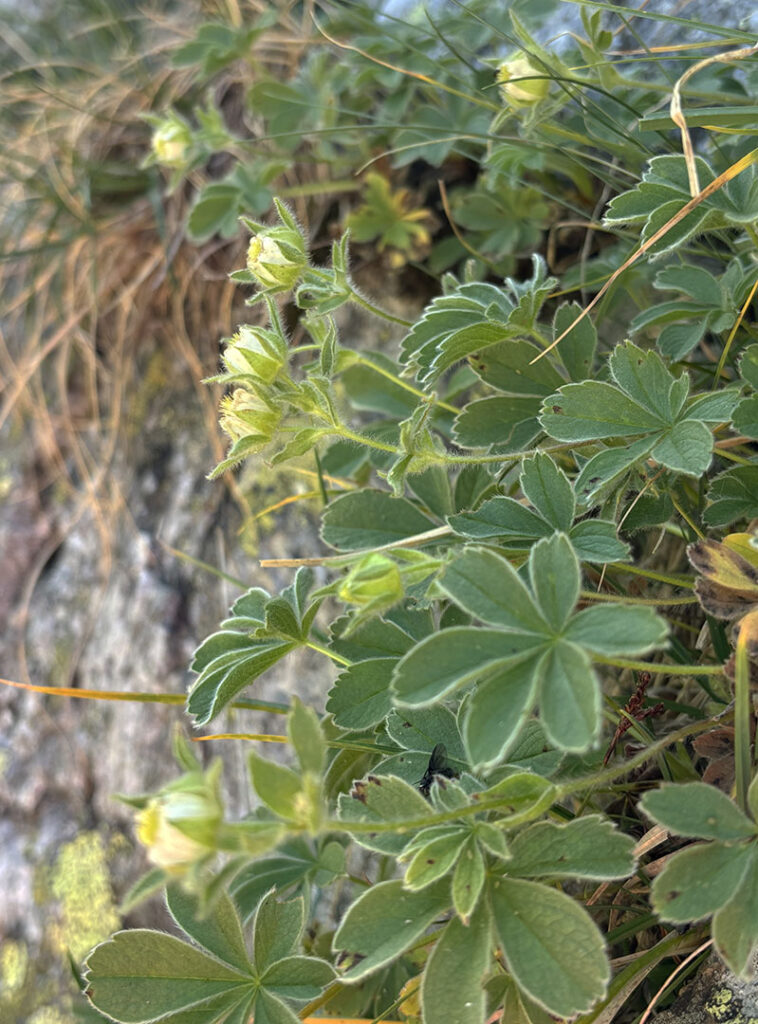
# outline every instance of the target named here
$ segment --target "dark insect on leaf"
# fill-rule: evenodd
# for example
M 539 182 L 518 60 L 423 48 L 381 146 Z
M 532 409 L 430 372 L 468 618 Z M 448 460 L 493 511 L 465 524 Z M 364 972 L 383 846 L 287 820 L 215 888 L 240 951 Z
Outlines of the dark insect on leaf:
M 447 751 L 444 743 L 438 743 L 434 748 L 431 754 L 428 765 L 421 780 L 417 784 L 419 791 L 425 798 L 429 799 L 431 786 L 437 776 L 451 779 L 459 777 L 459 773 L 452 768 L 447 762 Z

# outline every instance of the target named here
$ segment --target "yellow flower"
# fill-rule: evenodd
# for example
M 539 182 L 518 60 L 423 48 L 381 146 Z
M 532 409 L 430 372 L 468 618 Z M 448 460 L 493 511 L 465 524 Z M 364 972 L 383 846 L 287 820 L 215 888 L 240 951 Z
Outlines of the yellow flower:
M 546 97 L 549 91 L 550 79 L 546 76 L 544 71 L 534 67 L 524 55 L 501 64 L 496 75 L 496 80 L 500 87 L 500 91 L 503 102 L 516 109 L 534 105 Z
M 217 833 L 222 820 L 222 808 L 218 797 L 216 780 L 198 772 L 189 772 L 160 792 L 136 816 L 137 838 L 147 849 L 150 863 L 176 875 L 183 873 L 196 863 L 214 852 Z
M 157 163 L 170 168 L 180 168 L 189 163 L 189 156 L 192 143 L 192 135 L 189 126 L 173 114 L 155 129 L 152 138 L 152 151 Z

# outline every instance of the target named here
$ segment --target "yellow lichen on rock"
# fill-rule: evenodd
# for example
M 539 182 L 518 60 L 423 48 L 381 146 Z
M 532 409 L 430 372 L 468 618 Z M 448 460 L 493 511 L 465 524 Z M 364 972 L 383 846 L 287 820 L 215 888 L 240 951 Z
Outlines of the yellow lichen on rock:
M 76 960 L 80 960 L 93 946 L 107 938 L 120 924 L 113 902 L 105 854 L 101 838 L 96 832 L 83 833 L 61 848 L 51 875 L 51 889 L 54 897 L 60 901 L 60 917 L 51 936 L 57 948 L 64 953 L 68 950 Z

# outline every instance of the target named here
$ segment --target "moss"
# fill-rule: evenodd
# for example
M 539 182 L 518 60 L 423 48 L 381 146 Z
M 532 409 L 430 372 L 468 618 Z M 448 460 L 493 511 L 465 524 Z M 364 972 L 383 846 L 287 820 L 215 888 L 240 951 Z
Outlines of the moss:
M 119 919 L 114 906 L 109 882 L 106 858 L 101 838 L 97 833 L 89 832 L 80 835 L 61 849 L 51 875 L 51 888 L 53 896 L 60 901 L 61 913 L 50 937 L 61 954 L 69 951 L 75 960 L 80 960 L 92 947 L 106 938 L 119 927 Z

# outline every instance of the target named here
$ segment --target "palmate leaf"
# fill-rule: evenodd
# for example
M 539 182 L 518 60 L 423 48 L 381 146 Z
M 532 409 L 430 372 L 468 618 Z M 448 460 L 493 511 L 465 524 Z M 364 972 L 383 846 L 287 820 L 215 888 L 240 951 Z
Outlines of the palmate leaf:
M 584 502 L 590 501 L 600 489 L 644 459 L 651 458 L 672 471 L 695 477 L 705 474 L 712 458 L 713 436 L 707 424 L 730 418 L 737 397 L 735 392 L 727 390 L 712 396 L 699 396 L 687 404 L 689 381 L 685 373 L 675 379 L 656 352 L 643 350 L 628 342 L 615 348 L 608 361 L 615 383 L 592 381 L 566 385 L 544 400 L 540 422 L 549 436 L 562 441 L 595 441 L 638 437 L 632 444 L 607 449 L 593 456 L 583 468 L 575 484 L 576 492 Z
M 319 606 L 318 600 L 308 607 L 307 596 L 313 580 L 312 571 L 300 569 L 293 583 L 273 599 L 261 588 L 253 588 L 236 601 L 231 610 L 231 616 L 222 623 L 219 631 L 210 635 L 196 650 L 190 669 L 199 674 L 188 695 L 186 710 L 196 718 L 196 724 L 205 724 L 218 714 L 244 689 L 306 639 L 313 618 Z
M 469 283 L 457 286 L 454 291 L 433 301 L 405 338 L 402 346 L 403 362 L 418 368 L 417 376 L 420 383 L 431 384 L 447 369 L 457 362 L 507 339 L 523 336 L 524 331 L 533 328 L 542 305 L 556 284 L 555 279 L 546 277 L 546 267 L 540 256 L 533 257 L 533 276 L 527 283 L 507 279 L 502 289 L 485 283 Z
M 490 498 L 474 511 L 448 516 L 448 523 L 456 533 L 471 540 L 500 539 L 507 549 L 527 549 L 540 538 L 550 536 L 555 530 L 566 532 L 580 560 L 592 562 L 625 561 L 629 559 L 629 546 L 617 537 L 615 523 L 598 519 L 587 519 L 574 523 L 577 502 L 572 484 L 547 453 L 536 452 L 532 457 L 524 460 L 520 476 L 520 486 L 532 505 L 532 510 L 513 497 L 501 495 Z
M 685 157 L 677 155 L 653 156 L 640 182 L 633 190 L 623 193 L 611 200 L 604 218 L 607 225 L 642 223 L 641 241 L 645 242 L 679 212 L 691 198 Z M 688 239 L 706 229 L 719 227 L 742 216 L 725 199 L 716 193 L 693 210 L 647 250 L 649 256 L 659 256 L 680 246 Z M 695 157 L 697 171 L 701 190 L 716 177 L 704 158 Z
M 645 813 L 675 833 L 715 841 L 691 845 L 673 855 L 652 885 L 653 908 L 665 920 L 682 923 L 713 916 L 712 931 L 716 948 L 731 970 L 745 978 L 750 975 L 752 954 L 758 946 L 758 824 L 749 818 L 723 793 L 713 786 L 698 782 L 678 785 L 664 785 L 644 796 L 641 806 Z M 750 792 L 753 799 L 748 801 L 751 812 L 755 813 L 758 788 L 754 780 Z
M 167 894 L 168 906 L 176 922 L 198 945 L 192 945 L 172 936 L 144 929 L 120 932 L 93 950 L 86 962 L 87 996 L 97 1009 L 126 1024 L 136 1024 L 197 1009 L 197 1024 L 211 1024 L 239 1005 L 249 1004 L 255 993 L 252 966 L 248 959 L 238 918 L 229 897 L 223 893 L 208 914 L 201 919 L 199 899 L 172 887 Z
M 399 707 L 424 707 L 472 683 L 478 683 L 464 708 L 463 733 L 467 751 L 472 764 L 492 766 L 500 761 L 517 739 L 520 728 L 537 702 L 547 735 L 558 748 L 575 751 L 588 749 L 600 727 L 600 686 L 591 665 L 592 654 L 618 654 L 643 653 L 663 644 L 667 634 L 666 622 L 647 607 L 600 606 L 574 613 L 580 581 L 578 560 L 566 535 L 558 533 L 537 542 L 531 549 L 528 565 L 531 590 L 505 558 L 488 549 L 469 547 L 452 561 L 437 586 L 470 616 L 494 628 L 454 627 L 426 638 L 398 661 L 392 677 L 393 698 Z

